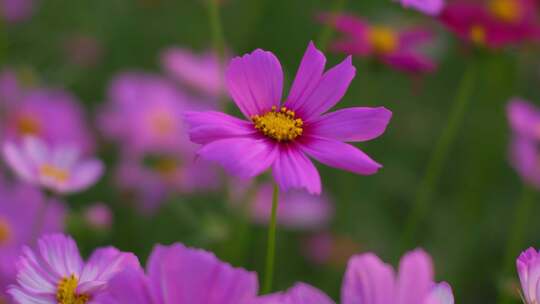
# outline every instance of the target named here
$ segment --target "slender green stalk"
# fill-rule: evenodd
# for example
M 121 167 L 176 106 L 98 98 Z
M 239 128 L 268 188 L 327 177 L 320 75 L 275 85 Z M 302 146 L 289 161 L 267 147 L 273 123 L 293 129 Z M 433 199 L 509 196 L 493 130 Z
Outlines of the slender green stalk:
M 276 183 L 274 186 L 272 201 L 272 206 L 271 217 L 268 230 L 267 250 L 265 272 L 264 284 L 262 290 L 263 294 L 271 292 L 273 278 L 275 259 L 276 234 L 277 216 L 277 209 L 279 201 L 279 189 Z
M 520 200 L 515 207 L 515 213 L 511 229 L 508 238 L 505 253 L 503 264 L 502 277 L 503 277 L 509 274 L 514 266 L 514 261 L 522 248 L 527 225 L 530 220 L 530 216 L 535 199 L 535 191 L 529 187 L 525 185 Z M 513 303 L 504 293 L 504 289 L 500 287 L 497 299 L 497 303 L 501 304 L 506 303 Z
M 220 10 L 219 0 L 208 0 L 208 13 L 209 21 L 211 32 L 213 47 L 218 57 L 221 64 L 223 64 L 225 50 L 224 37 L 221 19 Z
M 424 219 L 443 168 L 448 155 L 462 124 L 469 105 L 476 77 L 476 68 L 473 62 L 468 67 L 460 83 L 447 124 L 436 144 L 431 156 L 430 156 L 424 176 L 418 189 L 416 195 L 411 211 L 407 220 L 401 244 L 403 251 L 413 244 L 419 223 Z
M 332 36 L 333 32 L 333 28 L 332 26 L 333 20 L 329 20 L 331 21 L 327 22 L 321 31 L 317 40 L 317 44 L 319 49 L 323 51 L 327 48 L 329 41 Z M 332 14 L 333 18 L 339 14 L 345 7 L 347 0 L 335 0 L 334 5 L 332 9 Z

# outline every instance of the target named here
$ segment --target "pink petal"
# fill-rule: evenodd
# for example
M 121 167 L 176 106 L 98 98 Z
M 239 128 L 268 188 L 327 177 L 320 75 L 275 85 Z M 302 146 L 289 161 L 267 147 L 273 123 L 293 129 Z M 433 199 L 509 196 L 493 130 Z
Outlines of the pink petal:
M 295 188 L 305 188 L 310 194 L 320 194 L 321 190 L 321 180 L 318 172 L 311 160 L 309 160 L 299 148 L 300 147 L 290 144 L 292 145 L 280 145 L 278 156 L 275 161 L 272 168 L 273 175 L 281 190 L 286 191 Z
M 410 252 L 403 256 L 400 262 L 397 286 L 397 304 L 416 304 L 421 303 L 425 299 L 431 288 L 433 283 L 433 268 L 431 259 L 428 254 L 421 250 L 417 249 L 417 250 Z
M 297 102 L 294 107 L 291 107 L 305 122 L 315 118 L 319 115 L 325 112 L 339 102 L 344 95 L 348 88 L 348 87 L 355 75 L 355 69 L 352 65 L 352 60 L 350 55 L 346 59 L 336 66 L 324 73 L 316 88 L 314 88 L 308 96 L 303 97 L 301 103 Z M 297 77 L 301 77 L 299 74 Z
M 32 183 L 36 181 L 36 175 L 34 170 L 30 163 L 30 160 L 24 157 L 25 154 L 14 144 L 10 142 L 6 142 L 3 147 L 3 157 L 8 166 L 14 171 L 16 175 L 24 181 Z
M 334 15 L 336 14 L 322 14 L 317 18 L 322 22 L 331 24 L 339 31 L 350 35 L 356 37 L 362 37 L 368 32 L 370 27 L 368 23 L 361 19 L 357 17 L 352 15 L 342 14 Z
M 381 261 L 375 254 L 368 253 L 352 257 L 349 261 L 345 275 L 341 293 L 341 296 L 343 304 L 355 304 L 359 303 L 372 304 L 385 304 L 395 302 L 395 286 L 394 273 L 392 267 Z
M 109 282 L 109 287 L 103 297 L 96 299 L 98 303 L 117 304 L 129 303 L 132 304 L 145 304 L 162 303 L 153 300 L 151 293 L 148 286 L 148 280 L 140 268 L 126 268 L 126 269 L 114 276 Z
M 397 69 L 405 72 L 418 73 L 429 73 L 435 71 L 437 67 L 436 63 L 432 61 L 429 57 L 416 53 L 407 50 L 405 51 L 397 52 L 381 57 L 381 59 L 384 63 Z
M 529 297 L 530 292 L 529 287 L 529 265 L 533 265 L 538 258 L 538 253 L 535 249 L 531 247 L 524 251 L 520 255 L 516 261 L 516 266 L 518 273 L 522 289 L 523 295 L 528 302 L 532 302 L 530 295 Z
M 281 101 L 283 82 L 283 74 L 281 66 L 277 58 L 270 52 L 258 49 L 253 52 L 242 57 L 237 57 L 232 60 L 226 72 L 227 87 L 231 96 L 244 115 L 249 119 L 252 115 L 261 114 L 270 110 L 272 106 L 279 106 Z
M 198 155 L 207 160 L 216 162 L 223 166 L 231 174 L 243 178 L 251 178 L 263 172 L 271 166 L 277 156 L 277 145 L 273 142 L 267 139 L 262 139 L 246 137 L 240 138 L 232 138 L 215 141 L 204 146 L 198 151 Z
M 67 192 L 77 192 L 85 189 L 95 184 L 102 175 L 104 171 L 104 164 L 99 160 L 96 159 L 84 161 L 76 166 L 72 171 L 72 178 L 70 182 L 65 186 L 64 190 Z
M 298 108 L 301 104 L 305 103 L 307 98 L 311 95 L 312 91 L 316 88 L 323 74 L 326 61 L 324 54 L 316 48 L 312 41 L 310 42 L 306 51 L 302 59 L 285 105 L 290 108 Z
M 185 118 L 190 127 L 190 137 L 193 142 L 200 144 L 206 144 L 221 139 L 251 135 L 257 132 L 252 123 L 242 120 L 236 118 L 220 112 L 210 111 L 205 112 L 189 112 L 185 113 Z
M 435 16 L 439 14 L 443 9 L 445 4 L 445 0 L 401 0 L 402 5 L 407 8 L 412 8 L 421 12 L 428 15 Z
M 303 283 L 296 283 L 294 286 L 285 292 L 277 293 L 269 295 L 263 296 L 254 301 L 253 304 L 332 304 L 336 303 L 325 294 L 321 291 L 307 284 Z
M 351 145 L 335 140 L 317 137 L 307 137 L 306 135 L 304 143 L 302 143 L 302 150 L 306 153 L 325 165 L 363 175 L 370 175 L 376 173 L 382 166 L 373 160 L 362 151 Z
M 445 282 L 444 282 L 437 284 L 431 291 L 428 297 L 423 303 L 424 304 L 454 304 L 454 299 L 452 290 L 449 284 Z
M 50 304 L 56 302 L 54 295 L 50 294 L 34 294 L 28 291 L 17 286 L 10 286 L 7 291 L 11 296 L 15 302 L 14 303 L 37 304 Z
M 349 108 L 333 112 L 322 116 L 309 125 L 309 132 L 315 136 L 333 139 L 340 141 L 365 141 L 373 139 L 381 135 L 385 130 L 392 116 L 392 112 L 383 107 L 375 108 Z
M 513 131 L 523 136 L 533 138 L 540 138 L 540 110 L 536 106 L 529 102 L 525 100 L 518 98 L 513 98 L 509 103 L 507 107 L 507 116 Z
M 72 274 L 80 275 L 83 267 L 83 262 L 76 244 L 72 238 L 61 234 L 53 234 L 51 235 L 47 235 L 39 239 L 38 244 L 39 250 L 41 257 L 55 273 L 61 276 L 68 276 Z
M 151 289 L 157 303 L 164 303 L 163 299 L 164 295 L 164 291 L 162 287 L 163 277 L 163 260 L 167 255 L 171 247 L 157 244 L 159 245 L 154 246 L 147 263 L 147 272 L 149 280 L 149 285 Z
M 49 160 L 51 156 L 49 153 L 49 149 L 44 141 L 36 137 L 28 136 L 23 139 L 22 149 L 23 148 L 25 152 L 29 159 L 35 164 L 39 164 L 45 162 Z

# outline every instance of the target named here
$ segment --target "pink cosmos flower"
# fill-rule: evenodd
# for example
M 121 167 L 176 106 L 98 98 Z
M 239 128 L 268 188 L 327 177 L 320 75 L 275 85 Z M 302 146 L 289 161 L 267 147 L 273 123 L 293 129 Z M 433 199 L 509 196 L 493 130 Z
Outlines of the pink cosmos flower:
M 459 0 L 449 3 L 443 11 L 440 16 L 441 21 L 453 32 L 464 40 L 480 45 L 492 48 L 499 48 L 509 45 L 513 45 L 529 41 L 540 41 L 540 17 L 538 13 L 539 6 L 537 0 L 478 0 L 474 1 L 464 0 Z
M 507 109 L 509 121 L 513 132 L 511 144 L 510 158 L 512 166 L 517 171 L 524 181 L 540 190 L 540 163 L 537 161 L 540 154 L 538 147 L 540 140 L 540 110 L 532 104 L 524 100 L 517 98 L 513 98 L 510 102 Z
M 379 136 L 383 133 L 391 117 L 391 112 L 384 108 L 352 108 L 324 114 L 342 98 L 355 75 L 355 70 L 349 57 L 335 67 L 323 74 L 326 57 L 310 43 L 302 61 L 288 97 L 282 102 L 283 73 L 279 61 L 272 53 L 258 49 L 252 53 L 233 59 L 226 72 L 226 79 L 229 92 L 247 120 L 243 120 L 218 112 L 187 112 L 186 117 L 191 127 L 190 134 L 192 142 L 203 144 L 197 155 L 205 159 L 219 163 L 232 174 L 242 178 L 252 178 L 271 167 L 275 180 L 283 191 L 293 188 L 306 188 L 310 193 L 317 194 L 321 193 L 321 183 L 319 174 L 308 155 L 329 166 L 365 175 L 376 173 L 381 166 L 364 153 L 353 146 L 345 143 L 370 140 Z
M 30 18 L 34 11 L 35 4 L 33 0 L 0 0 L 0 12 L 1 18 L 9 23 L 16 23 L 24 21 Z
M 100 303 L 94 301 L 107 287 L 108 282 L 115 274 L 132 265 L 138 265 L 138 259 L 131 253 L 123 253 L 112 247 L 97 249 L 90 257 L 86 263 L 83 262 L 76 244 L 72 238 L 61 234 L 45 235 L 38 242 L 38 250 L 34 251 L 27 247 L 23 248 L 23 253 L 18 262 L 17 284 L 10 287 L 7 292 L 12 296 L 16 303 L 64 304 L 71 303 L 81 304 L 92 303 Z
M 112 213 L 110 209 L 106 204 L 102 203 L 96 203 L 87 208 L 84 212 L 84 217 L 86 221 L 92 228 L 99 229 L 108 229 L 112 226 L 113 217 Z
M 34 185 L 39 185 L 59 193 L 70 193 L 82 191 L 94 184 L 99 179 L 103 172 L 104 168 L 102 162 L 97 159 L 80 159 L 79 150 L 73 146 L 61 145 L 52 147 L 48 146 L 42 140 L 35 137 L 25 137 L 20 145 L 12 142 L 5 143 L 3 147 L 3 157 L 6 162 L 14 172 L 21 180 Z
M 214 97 L 218 97 L 224 94 L 225 90 L 223 82 L 224 76 L 217 56 L 210 52 L 199 55 L 188 50 L 176 47 L 172 47 L 164 51 L 161 56 L 161 62 L 162 66 L 169 76 L 186 85 L 195 89 L 201 93 Z
M 538 252 L 533 248 L 529 248 L 521 253 L 516 262 L 517 269 L 522 289 L 522 295 L 527 304 L 533 304 L 538 303 L 537 300 L 540 299 L 540 256 Z
M 386 264 L 373 254 L 364 254 L 356 256 L 350 259 L 345 275 L 341 295 L 341 304 L 385 304 L 389 303 L 404 304 L 453 304 L 454 300 L 451 288 L 447 283 L 435 283 L 433 276 L 433 266 L 430 257 L 423 250 L 416 250 L 406 254 L 401 260 L 397 276 L 390 265 Z M 304 284 L 298 284 L 286 292 L 261 297 L 253 304 L 333 304 L 334 302 L 319 290 Z
M 425 14 L 433 16 L 438 15 L 443 9 L 445 4 L 445 0 L 400 0 L 401 4 L 405 7 L 414 9 L 419 11 Z
M 320 18 L 322 22 L 331 24 L 337 31 L 342 33 L 344 37 L 339 40 L 332 42 L 331 47 L 332 51 L 342 52 L 348 54 L 352 54 L 361 57 L 375 58 L 381 62 L 391 67 L 401 71 L 415 73 L 422 73 L 433 72 L 437 66 L 435 62 L 419 51 L 419 47 L 423 44 L 431 43 L 433 39 L 433 34 L 429 29 L 420 27 L 405 29 L 400 29 L 382 25 L 371 25 L 366 21 L 355 16 L 346 14 L 336 15 L 323 14 Z
M 333 214 L 333 207 L 327 197 L 311 195 L 304 191 L 300 190 L 291 190 L 282 194 L 278 207 L 277 216 L 279 225 L 290 229 L 309 230 L 319 229 L 327 225 Z M 260 224 L 267 224 L 270 218 L 272 202 L 272 184 L 263 184 L 260 188 L 251 207 L 251 216 L 254 221 Z
M 43 234 L 59 232 L 63 231 L 65 214 L 65 207 L 59 202 L 52 199 L 48 199 L 38 190 L 28 185 L 22 184 L 13 184 L 0 180 L 0 303 L 7 303 L 7 295 L 5 291 L 9 285 L 15 282 L 17 272 L 15 265 L 18 258 L 21 254 L 24 245 L 33 245 L 37 237 Z
M 169 246 L 158 245 L 154 249 L 147 264 L 146 275 L 141 268 L 128 268 L 114 277 L 110 282 L 110 287 L 108 293 L 104 295 L 101 303 L 112 304 L 163 304 L 167 303 L 184 304 L 243 304 L 248 303 L 257 296 L 258 284 L 256 274 L 239 268 L 234 268 L 228 264 L 220 261 L 211 253 L 197 249 L 188 248 L 179 243 Z

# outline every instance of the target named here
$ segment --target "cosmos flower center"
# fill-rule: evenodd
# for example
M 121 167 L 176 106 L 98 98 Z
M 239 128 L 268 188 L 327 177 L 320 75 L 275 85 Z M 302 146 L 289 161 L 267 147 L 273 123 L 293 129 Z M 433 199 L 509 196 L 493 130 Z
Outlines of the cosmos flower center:
M 369 32 L 369 39 L 376 53 L 385 54 L 395 51 L 398 45 L 398 39 L 395 31 L 387 27 L 377 26 L 371 28 Z
M 483 26 L 477 25 L 475 25 L 471 27 L 470 34 L 470 38 L 473 43 L 480 45 L 484 45 L 486 41 L 486 32 Z
M 67 181 L 69 178 L 69 172 L 66 170 L 53 165 L 48 164 L 44 164 L 39 167 L 39 169 L 40 175 L 53 179 L 58 182 L 62 183 Z
M 7 243 L 10 240 L 11 236 L 11 231 L 10 227 L 7 222 L 7 221 L 1 218 L 0 219 L 0 245 Z M 2 303 L 1 300 L 0 303 Z
M 76 276 L 72 274 L 71 276 L 62 278 L 58 284 L 56 296 L 56 300 L 58 301 L 58 304 L 86 304 L 90 299 L 89 295 L 83 294 L 77 294 L 76 290 L 78 285 L 78 280 Z
M 521 13 L 521 8 L 517 0 L 492 0 L 489 4 L 489 10 L 493 16 L 500 20 L 505 22 L 512 23 L 516 22 L 520 19 Z
M 38 121 L 33 117 L 29 115 L 22 115 L 17 121 L 17 128 L 20 133 L 24 135 L 34 135 L 38 134 L 40 130 L 40 126 Z
M 265 135 L 278 141 L 290 141 L 302 135 L 303 131 L 303 122 L 301 118 L 297 118 L 294 112 L 282 106 L 278 112 L 276 105 L 270 111 L 262 115 L 255 115 L 251 117 L 254 124 L 255 128 Z
M 149 123 L 151 127 L 154 132 L 160 135 L 166 135 L 170 134 L 174 131 L 175 123 L 174 119 L 169 112 L 162 110 L 160 111 L 156 111 L 149 116 Z

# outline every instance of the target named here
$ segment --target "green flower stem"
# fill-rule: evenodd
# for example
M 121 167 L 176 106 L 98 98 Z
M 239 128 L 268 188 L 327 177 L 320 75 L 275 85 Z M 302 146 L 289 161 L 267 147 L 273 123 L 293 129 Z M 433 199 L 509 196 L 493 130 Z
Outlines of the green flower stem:
M 221 64 L 223 64 L 225 49 L 224 37 L 221 19 L 220 11 L 220 7 L 219 0 L 208 0 L 208 13 L 209 21 L 211 32 L 213 47 L 218 57 Z
M 272 288 L 273 275 L 274 271 L 275 257 L 276 235 L 276 231 L 277 209 L 279 201 L 279 187 L 275 183 L 273 192 L 271 217 L 268 230 L 267 249 L 265 272 L 264 283 L 262 291 L 264 295 L 265 294 L 270 292 Z
M 329 22 L 325 24 L 318 37 L 317 42 L 318 48 L 322 51 L 326 50 L 326 49 L 331 38 L 333 33 L 332 20 L 329 21 Z M 332 9 L 332 16 L 336 16 L 345 8 L 347 0 L 335 0 L 334 5 Z

